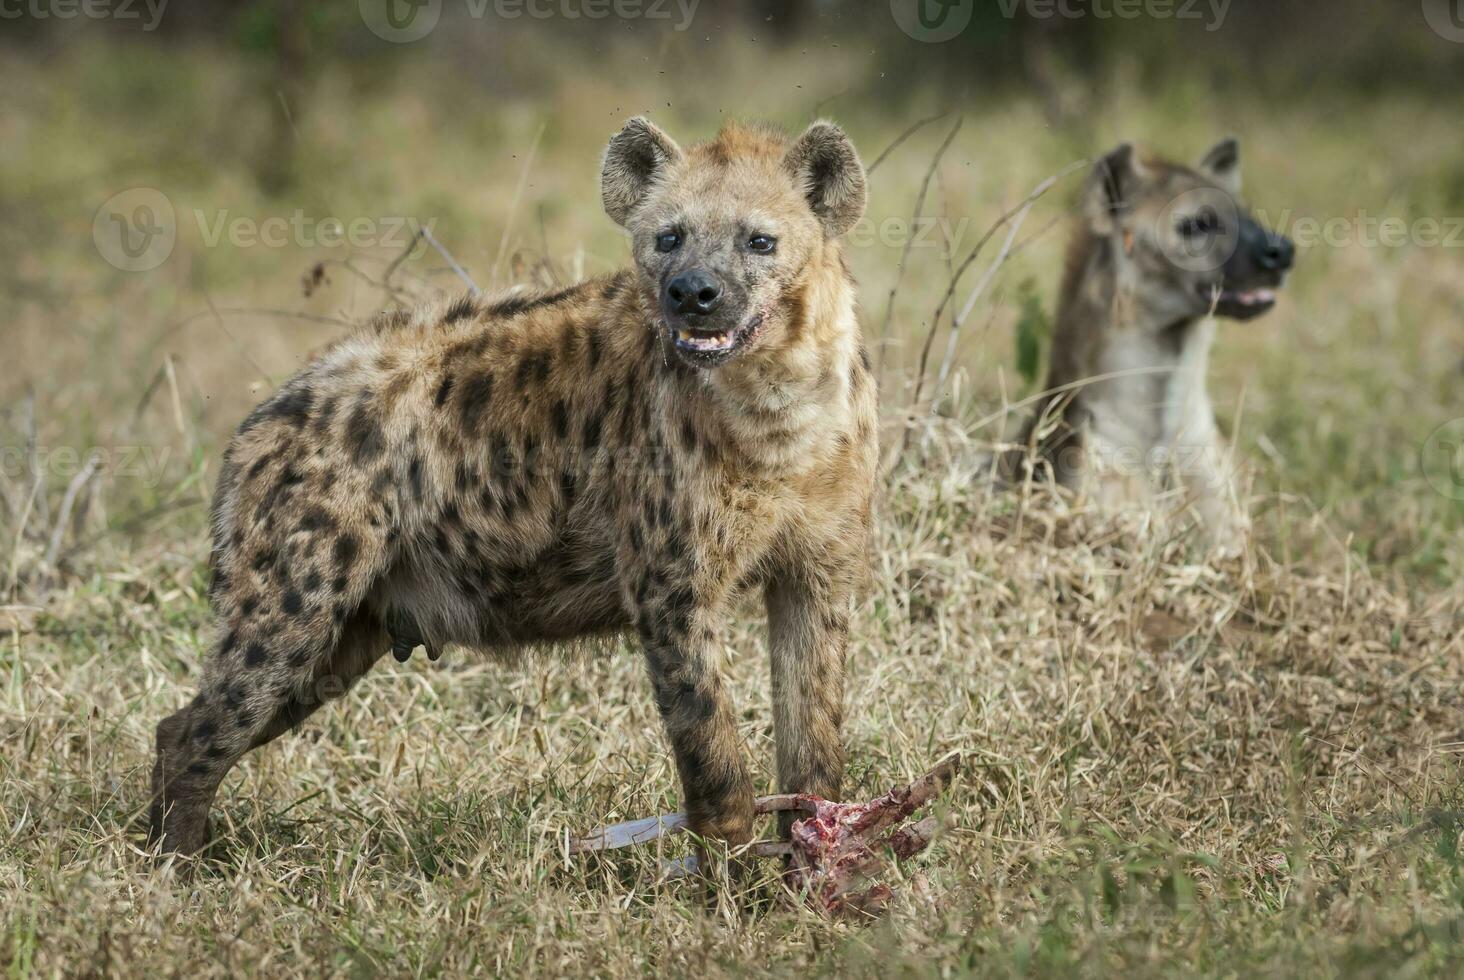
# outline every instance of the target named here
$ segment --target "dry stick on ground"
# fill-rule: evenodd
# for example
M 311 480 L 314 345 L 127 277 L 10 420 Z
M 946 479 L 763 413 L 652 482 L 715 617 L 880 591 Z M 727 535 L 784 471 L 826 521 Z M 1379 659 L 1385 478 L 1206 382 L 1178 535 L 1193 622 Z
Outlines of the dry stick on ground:
M 895 279 L 888 293 L 885 313 L 880 333 L 880 356 L 877 377 L 882 380 L 888 347 L 889 331 L 896 296 L 903 280 L 908 259 L 916 237 L 912 232 L 906 239 L 896 269 Z M 937 149 L 925 174 L 913 209 L 911 222 L 912 228 L 922 212 L 930 184 L 942 158 L 963 124 L 963 117 L 958 117 L 955 124 Z
M 55 570 L 63 538 L 78 497 L 81 491 L 99 469 L 100 461 L 100 451 L 93 451 L 89 455 L 85 464 L 70 482 L 62 498 L 51 533 L 43 563 L 44 567 L 50 570 Z

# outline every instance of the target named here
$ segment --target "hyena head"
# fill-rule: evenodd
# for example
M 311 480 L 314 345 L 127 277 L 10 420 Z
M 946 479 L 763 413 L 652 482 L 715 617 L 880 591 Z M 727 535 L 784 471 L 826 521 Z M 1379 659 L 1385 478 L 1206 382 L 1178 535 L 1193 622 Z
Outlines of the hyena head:
M 1122 145 L 1097 163 L 1089 180 L 1084 207 L 1093 233 L 1111 240 L 1120 283 L 1156 321 L 1166 324 L 1213 313 L 1244 321 L 1270 311 L 1295 257 L 1293 242 L 1259 224 L 1240 200 L 1240 165 L 1238 141 L 1229 138 L 1214 146 L 1194 168 L 1155 159 L 1141 159 L 1130 144 Z
M 602 194 L 606 213 L 629 233 L 642 291 L 655 313 L 666 343 L 682 361 L 699 368 L 713 368 L 762 347 L 776 351 L 801 314 L 799 290 L 824 251 L 863 215 L 866 197 L 865 172 L 850 141 L 838 126 L 816 121 L 791 145 L 783 134 L 769 128 L 728 124 L 715 140 L 684 150 L 645 118 L 631 119 L 608 145 L 602 172 Z

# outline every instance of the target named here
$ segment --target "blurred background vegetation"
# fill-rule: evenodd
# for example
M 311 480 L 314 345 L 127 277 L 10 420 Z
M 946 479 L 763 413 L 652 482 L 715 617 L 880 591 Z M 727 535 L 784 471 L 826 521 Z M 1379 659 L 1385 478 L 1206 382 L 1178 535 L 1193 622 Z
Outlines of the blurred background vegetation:
M 27 0 L 0 19 L 6 97 L 0 111 L 0 245 L 4 245 L 1 404 L 12 407 L 6 444 L 168 448 L 169 480 L 113 481 L 113 504 L 146 514 L 173 505 L 184 527 L 198 519 L 211 454 L 249 406 L 313 352 L 374 310 L 462 284 L 439 254 L 420 242 L 398 266 L 413 223 L 425 224 L 482 288 L 571 278 L 623 264 L 625 245 L 599 208 L 596 173 L 602 145 L 625 117 L 646 112 L 683 141 L 707 137 L 726 117 L 766 118 L 795 129 L 822 115 L 846 125 L 875 171 L 868 234 L 850 253 L 863 287 L 865 329 L 882 353 L 888 437 L 902 433 L 924 337 L 938 330 L 930 373 L 940 361 L 950 324 L 930 322 L 955 268 L 985 230 L 1042 180 L 1130 138 L 1188 160 L 1228 133 L 1243 138 L 1248 194 L 1270 223 L 1393 216 L 1409 221 L 1464 216 L 1464 152 L 1457 129 L 1464 103 L 1464 46 L 1431 29 L 1422 3 L 1175 0 L 987 0 L 953 7 L 970 22 L 952 39 L 932 44 L 901 28 L 891 2 L 654 0 L 624 6 L 587 0 L 406 0 L 116 3 Z M 1459 415 L 1464 301 L 1459 247 L 1381 247 L 1355 238 L 1306 250 L 1282 309 L 1256 324 L 1225 324 L 1215 361 L 1215 398 L 1244 455 L 1259 469 L 1258 509 L 1324 515 L 1346 546 L 1379 568 L 1430 585 L 1458 580 L 1460 504 L 1430 487 L 1419 458 L 1428 434 Z M 1067 218 L 1082 173 L 1073 171 L 1036 205 L 1011 255 L 960 332 L 943 409 L 976 440 L 999 440 L 1001 424 L 974 425 L 1039 386 Z M 100 208 L 139 187 L 159 191 L 171 205 L 178 243 L 157 268 L 128 273 L 103 260 L 91 234 Z M 307 228 L 271 245 L 217 231 L 299 215 Z M 321 243 L 321 228 L 362 219 L 374 232 L 362 246 Z M 432 29 L 411 42 L 391 42 L 370 28 L 387 15 Z M 981 274 L 989 253 L 963 274 L 958 300 Z M 42 501 L 67 483 L 50 477 Z M 913 122 L 933 120 L 895 145 Z
M 1459 776 L 1464 586 L 1464 470 L 1426 466 L 1431 435 L 1464 441 L 1464 239 L 1378 241 L 1378 219 L 1464 228 L 1464 27 L 1456 0 L 1065 0 L 959 2 L 964 28 L 939 44 L 900 27 L 916 0 L 676 3 L 587 0 L 169 0 L 0 0 L 0 867 L 0 960 L 7 974 L 165 974 L 322 973 L 671 975 L 1458 976 L 1464 957 L 1464 795 Z M 683 143 L 711 136 L 725 118 L 767 119 L 794 130 L 823 115 L 845 126 L 871 167 L 869 216 L 847 245 L 881 379 L 885 445 L 910 443 L 881 500 L 870 592 L 857 617 L 849 671 L 849 797 L 872 796 L 952 748 L 972 753 L 947 835 L 910 876 L 910 909 L 872 930 L 820 922 L 781 906 L 742 925 L 702 913 L 689 887 L 644 890 L 659 854 L 561 870 L 561 831 L 674 808 L 675 783 L 638 659 L 592 658 L 556 671 L 508 671 L 464 657 L 383 665 L 352 696 L 238 771 L 221 797 L 222 865 L 185 888 L 143 862 L 128 824 L 144 810 L 155 723 L 189 697 L 207 645 L 206 509 L 221 447 L 248 409 L 320 349 L 378 310 L 465 288 L 448 255 L 483 289 L 568 280 L 626 264 L 629 250 L 599 204 L 598 167 L 605 141 L 632 114 L 647 113 Z M 1003 436 L 1008 407 L 1040 390 L 1063 253 L 1085 164 L 1125 139 L 1189 161 L 1229 133 L 1241 137 L 1247 194 L 1265 221 L 1294 234 L 1304 221 L 1334 223 L 1337 235 L 1308 243 L 1274 313 L 1219 327 L 1210 387 L 1221 418 L 1253 476 L 1257 547 L 1241 563 L 1195 566 L 1181 543 L 1141 539 L 1121 525 L 983 489 L 974 460 Z M 729 682 L 762 784 L 772 755 L 761 623 L 742 615 L 727 645 Z M 168 233 L 136 272 L 117 250 L 115 219 L 141 216 Z M 993 269 L 1011 222 L 963 269 L 985 233 L 1055 174 Z M 985 282 L 953 342 L 952 317 Z

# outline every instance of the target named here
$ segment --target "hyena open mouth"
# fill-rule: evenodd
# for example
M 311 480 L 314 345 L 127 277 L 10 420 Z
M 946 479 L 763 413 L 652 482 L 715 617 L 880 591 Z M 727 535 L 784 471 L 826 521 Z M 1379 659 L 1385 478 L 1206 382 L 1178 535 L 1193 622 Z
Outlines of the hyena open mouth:
M 708 330 L 683 326 L 675 330 L 674 342 L 679 351 L 700 355 L 729 355 L 736 352 L 757 335 L 764 321 L 764 316 L 760 313 L 728 331 Z
M 1212 305 L 1216 314 L 1228 318 L 1245 320 L 1257 317 L 1269 311 L 1276 305 L 1277 297 L 1275 289 L 1267 287 L 1261 287 L 1247 290 L 1239 289 L 1229 289 L 1215 285 L 1201 286 L 1199 292 L 1205 302 Z

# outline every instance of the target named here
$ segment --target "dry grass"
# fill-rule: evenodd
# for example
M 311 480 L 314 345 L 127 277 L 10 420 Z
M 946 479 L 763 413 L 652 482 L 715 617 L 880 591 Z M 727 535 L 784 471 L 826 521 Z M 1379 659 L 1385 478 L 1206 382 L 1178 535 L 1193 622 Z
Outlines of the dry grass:
M 23 368 L 6 382 L 7 405 L 35 385 L 40 448 L 142 445 L 168 457 L 145 478 L 105 472 L 57 570 L 43 560 L 68 479 L 49 471 L 20 539 L 8 514 L 5 563 L 22 577 L 0 619 L 0 957 L 11 973 L 644 974 L 1450 975 L 1464 967 L 1464 791 L 1453 755 L 1464 742 L 1460 505 L 1434 493 L 1416 470 L 1421 439 L 1458 411 L 1457 254 L 1435 249 L 1318 249 L 1309 254 L 1284 308 L 1259 324 L 1224 331 L 1215 387 L 1256 475 L 1257 548 L 1233 565 L 1192 564 L 1185 545 L 1048 500 L 990 496 L 975 475 L 979 451 L 999 433 L 971 425 L 1023 391 L 1008 369 L 1018 284 L 1029 275 L 1050 296 L 1067 185 L 1042 202 L 964 334 L 950 417 L 922 424 L 883 501 L 868 598 L 858 615 L 848 691 L 849 797 L 872 795 L 959 748 L 975 763 L 949 797 L 955 830 L 909 867 L 903 902 L 876 926 L 828 923 L 782 902 L 767 879 L 708 913 L 690 882 L 657 883 L 655 852 L 565 863 L 562 831 L 675 808 L 674 777 L 636 656 L 508 669 L 457 657 L 382 667 L 305 730 L 248 759 L 225 784 L 216 816 L 222 839 L 190 884 L 140 853 L 132 824 L 142 806 L 153 724 L 187 698 L 203 652 L 203 491 L 219 441 L 262 389 L 341 328 L 326 322 L 209 311 L 273 308 L 350 321 L 385 302 L 381 291 L 338 265 L 306 300 L 298 277 L 334 250 L 202 247 L 187 216 L 177 255 L 146 277 L 118 274 L 89 251 L 92 209 L 128 185 L 164 186 L 180 211 L 438 216 L 437 234 L 484 280 L 507 239 L 503 279 L 547 256 L 562 277 L 615 265 L 624 251 L 594 204 L 593 160 L 614 122 L 659 94 L 570 75 L 536 103 L 506 103 L 465 124 L 420 91 L 450 92 L 445 75 L 422 70 L 366 95 L 327 75 L 304 119 L 300 198 L 262 198 L 228 150 L 250 138 L 250 114 L 216 122 L 212 103 L 247 105 L 248 67 L 201 52 L 117 78 L 107 52 L 81 51 L 22 76 L 0 129 L 0 183 L 0 212 L 23 247 L 4 281 L 17 300 L 3 340 Z M 1461 214 L 1454 117 L 1425 102 L 1350 106 L 1347 134 L 1328 124 L 1327 106 L 1281 107 L 1191 91 L 1107 113 L 1101 139 L 1169 132 L 1172 146 L 1198 153 L 1221 121 L 1246 135 L 1251 186 L 1267 212 Z M 964 246 L 1043 178 L 1085 152 L 1043 131 L 1034 105 L 975 106 L 928 192 L 927 213 L 971 218 Z M 948 275 L 940 252 L 913 248 L 892 320 L 885 393 L 895 441 L 920 339 Z M 797 123 L 861 69 L 856 55 L 831 51 L 816 67 L 789 58 L 747 80 L 743 113 Z M 761 788 L 772 756 L 763 636 L 750 609 L 727 644 L 727 670 Z M 943 128 L 935 125 L 891 155 L 875 178 L 875 220 L 908 214 Z M 662 52 L 665 89 L 686 92 L 666 122 L 673 132 L 705 132 L 721 107 L 694 52 Z M 854 250 L 873 328 L 902 247 L 897 241 Z M 870 157 L 905 127 L 835 101 L 821 111 L 846 120 Z M 567 105 L 575 116 L 545 129 L 538 169 L 515 204 L 524 148 Z M 1359 179 L 1349 149 L 1385 145 L 1396 151 Z M 440 261 L 425 255 L 403 271 L 448 286 Z M 349 253 L 377 276 L 391 250 Z M 6 488 L 25 500 L 31 482 L 7 468 Z M 24 448 L 25 417 L 15 416 L 5 445 Z

